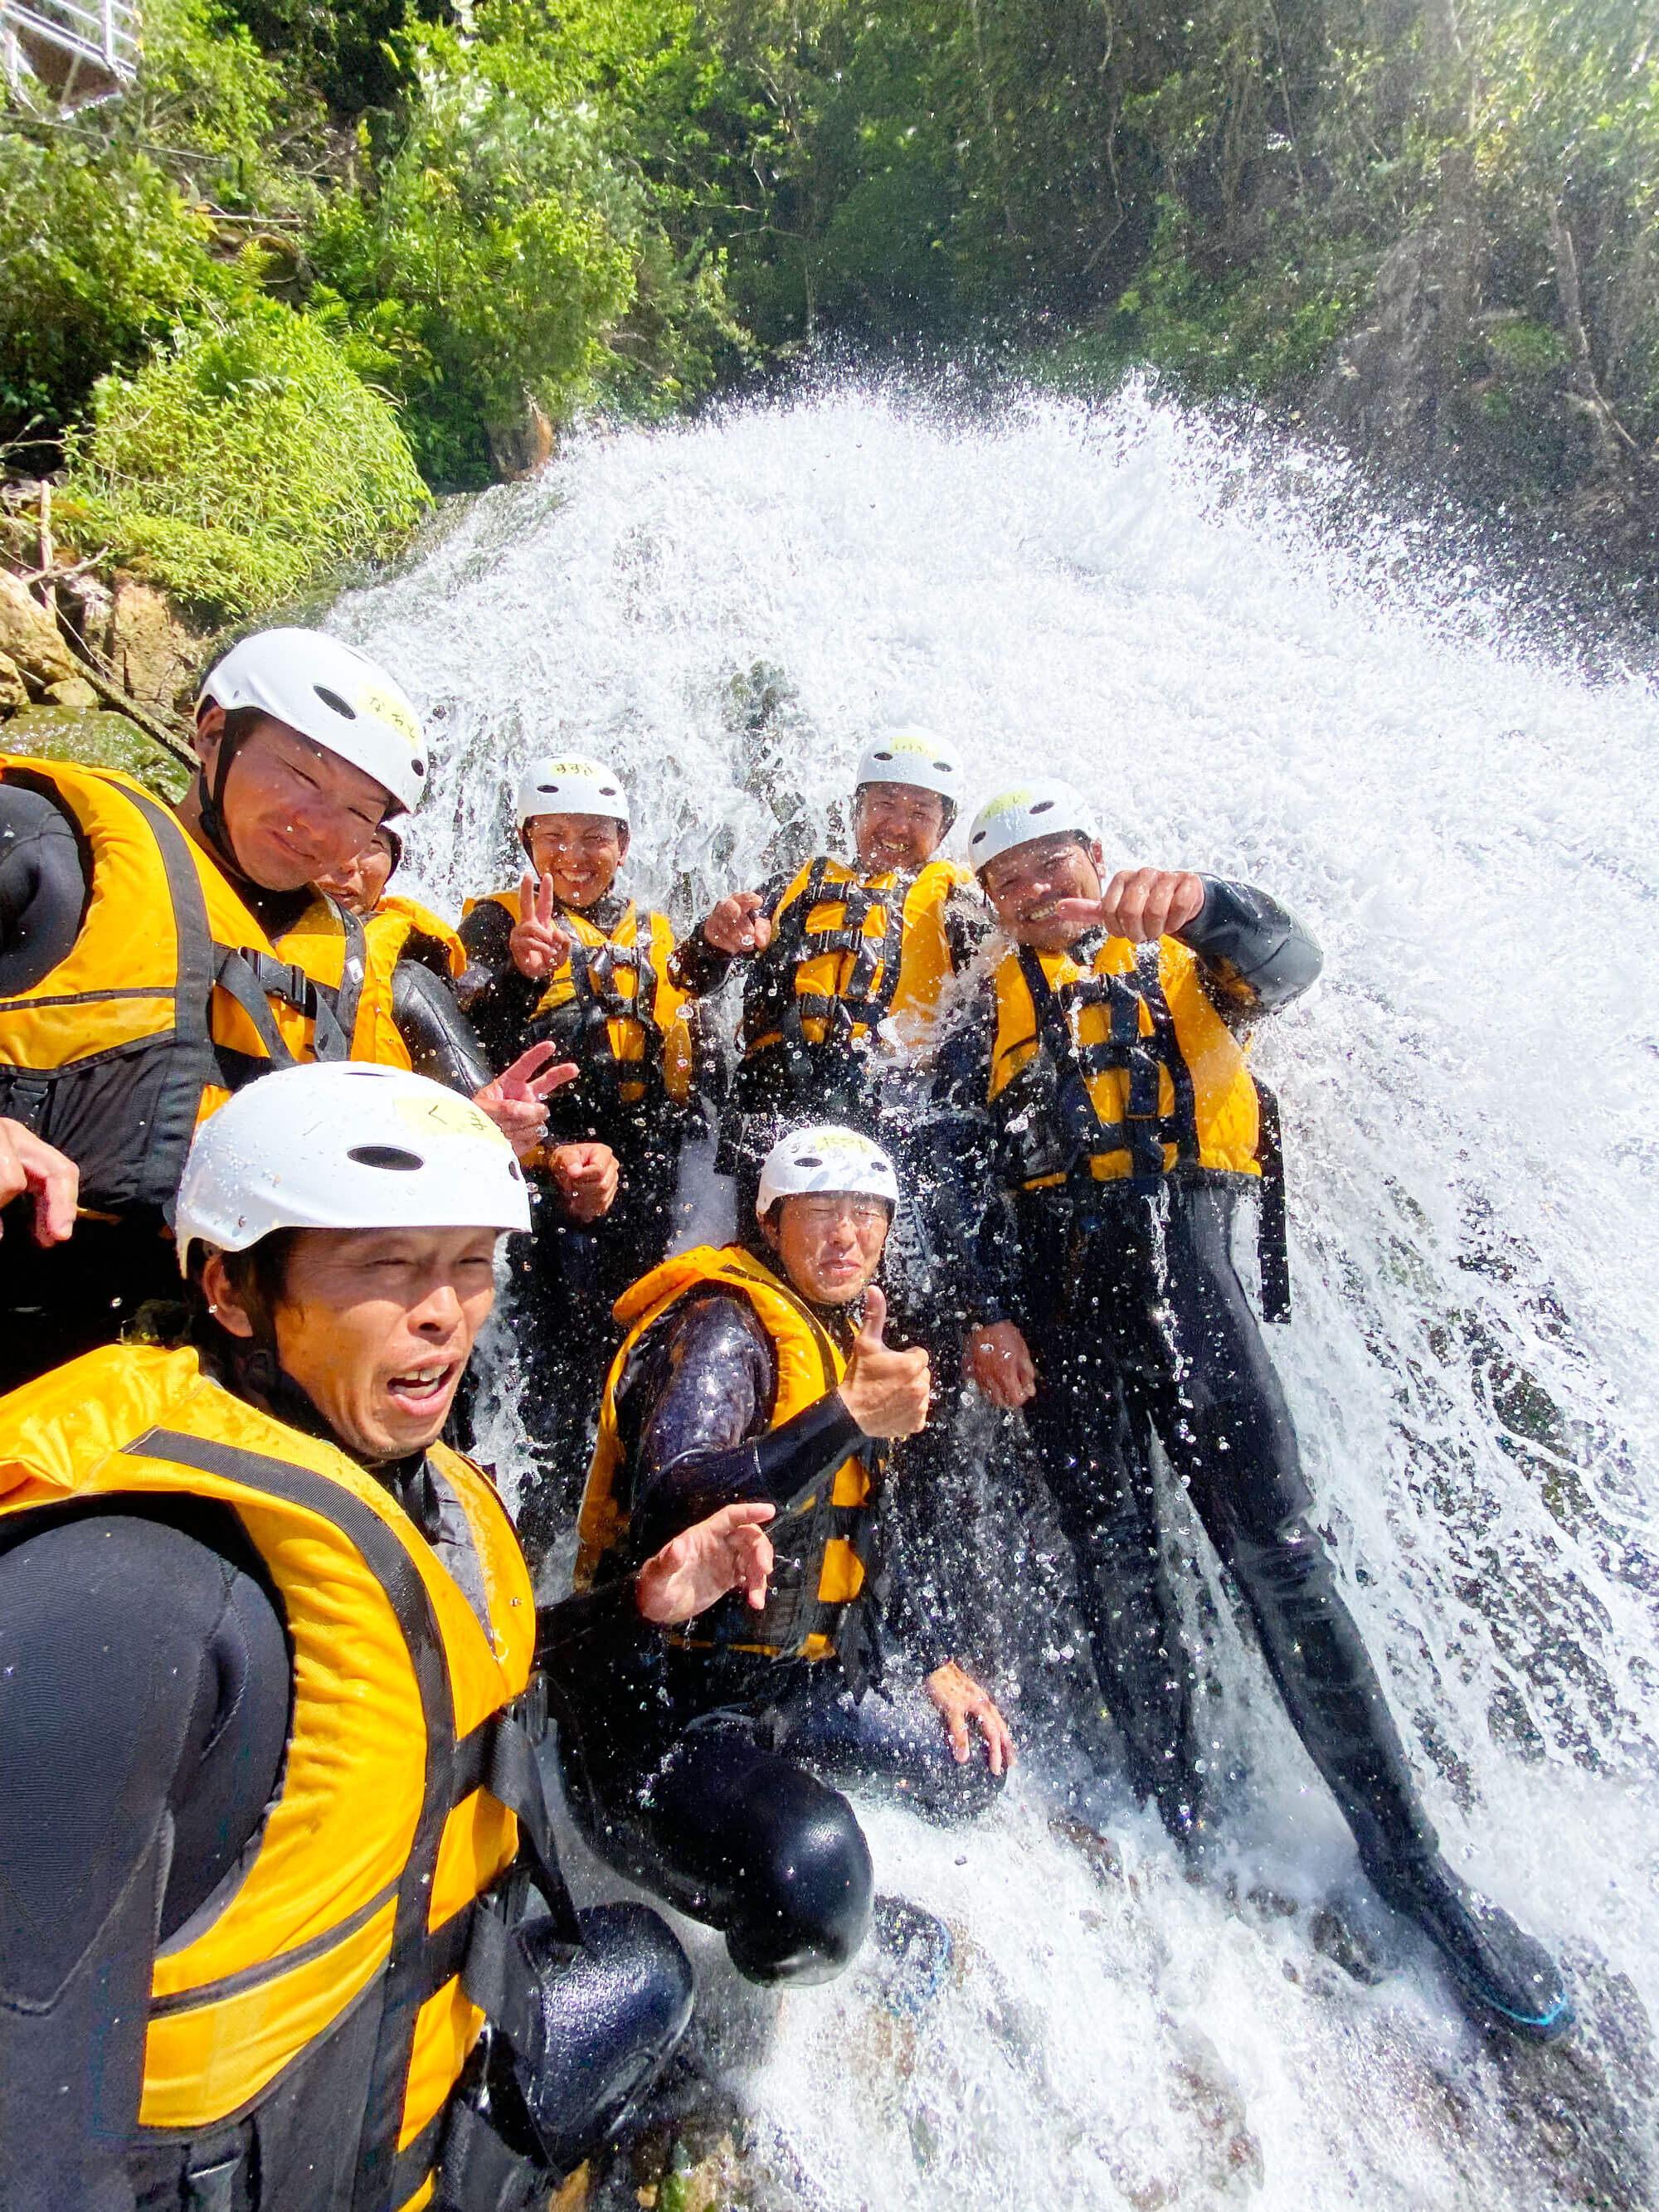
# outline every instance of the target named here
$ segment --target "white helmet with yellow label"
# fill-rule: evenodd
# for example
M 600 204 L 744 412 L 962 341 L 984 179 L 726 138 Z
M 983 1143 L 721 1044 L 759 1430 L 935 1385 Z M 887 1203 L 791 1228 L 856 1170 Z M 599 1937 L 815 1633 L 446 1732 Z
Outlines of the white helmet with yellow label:
M 900 783 L 936 793 L 945 799 L 952 813 L 963 797 L 964 780 L 961 756 L 950 742 L 921 727 L 906 726 L 890 731 L 872 742 L 860 757 L 855 780 L 856 787 L 874 783 Z
M 214 702 L 228 712 L 256 709 L 291 727 L 369 775 L 390 793 L 397 810 L 414 811 L 426 786 L 429 765 L 422 724 L 402 690 L 374 661 L 339 639 L 311 629 L 283 628 L 258 632 L 238 641 L 208 673 L 202 684 L 201 702 Z
M 891 1158 L 878 1146 L 859 1133 L 837 1125 L 814 1125 L 789 1133 L 775 1144 L 763 1165 L 756 1202 L 757 1218 L 763 1221 L 774 1205 L 786 1196 L 815 1194 L 849 1194 L 878 1197 L 896 1208 L 900 1193 Z
M 608 763 L 584 757 L 547 755 L 531 760 L 520 782 L 515 805 L 515 821 L 521 836 L 530 821 L 540 815 L 587 814 L 614 818 L 627 830 L 630 821 L 628 796 L 620 777 Z
M 1100 841 L 1100 830 L 1090 806 L 1075 787 L 1056 779 L 1032 779 L 1029 783 L 1000 793 L 985 803 L 975 817 L 969 836 L 969 863 L 978 872 L 1000 855 L 1024 844 L 1070 832 L 1092 846 Z
M 187 1272 L 193 1243 L 241 1252 L 279 1229 L 468 1228 L 527 1231 L 532 1222 L 524 1174 L 507 1139 L 471 1101 L 422 1076 L 368 1062 L 336 1062 L 287 1067 L 252 1082 L 210 1118 L 192 1143 L 175 1208 L 175 1228 L 181 1272 Z

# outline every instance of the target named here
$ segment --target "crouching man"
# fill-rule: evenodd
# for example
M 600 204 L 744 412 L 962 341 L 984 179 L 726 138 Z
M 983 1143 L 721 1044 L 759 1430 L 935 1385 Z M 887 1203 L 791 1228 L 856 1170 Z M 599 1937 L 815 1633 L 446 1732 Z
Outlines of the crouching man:
M 884 1346 L 884 1297 L 873 1285 L 899 1192 L 890 1160 L 872 1141 L 843 1128 L 816 1126 L 786 1136 L 766 1158 L 756 1203 L 760 1249 L 703 1247 L 666 1261 L 617 1303 L 628 1333 L 609 1376 L 580 1520 L 577 1583 L 597 1592 L 684 1527 L 733 1500 L 775 1506 L 774 1579 L 760 1615 L 727 1600 L 684 1633 L 625 1622 L 598 1664 L 599 1639 L 587 1639 L 588 1668 L 557 1669 L 568 1691 L 574 1808 L 602 1855 L 681 1909 L 722 1930 L 738 1968 L 757 1982 L 813 1982 L 837 1974 L 860 1947 L 871 1919 L 873 1881 L 867 1844 L 835 1778 L 884 1788 L 932 1817 L 947 1820 L 980 1812 L 994 1798 L 1014 1746 L 992 1698 L 943 1651 L 924 1653 L 924 1681 L 892 1697 L 871 1688 L 883 1671 L 878 1614 L 884 1594 L 875 1543 L 884 1443 L 919 1431 L 928 1416 L 927 1355 Z
M 498 1234 L 527 1225 L 524 1179 L 509 1146 L 476 1105 L 415 1074 L 361 1063 L 276 1072 L 232 1099 L 195 1139 L 177 1206 L 177 1243 L 188 1287 L 175 1341 L 98 1348 L 0 1400 L 0 2197 L 8 2211 L 334 2212 L 348 2205 L 480 2212 L 528 2204 L 637 2102 L 679 2039 L 693 2003 L 690 1966 L 665 1924 L 638 1905 L 575 1911 L 554 1860 L 535 1759 L 537 1610 L 513 1525 L 484 1474 L 435 1441 L 490 1299 Z M 737 1586 L 759 1604 L 770 1559 L 764 1506 L 742 1504 L 688 1533 L 603 1596 L 556 1609 L 563 1648 L 620 1619 L 678 1622 Z

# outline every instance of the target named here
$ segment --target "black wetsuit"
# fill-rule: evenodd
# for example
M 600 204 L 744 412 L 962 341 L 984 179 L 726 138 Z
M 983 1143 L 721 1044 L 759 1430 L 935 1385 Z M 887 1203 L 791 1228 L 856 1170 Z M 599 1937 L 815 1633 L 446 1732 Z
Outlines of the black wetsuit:
M 839 1779 L 885 1790 L 943 1821 L 981 1812 L 1000 1789 L 979 1749 L 959 1766 L 919 1679 L 949 1656 L 888 1583 L 884 1604 L 908 1629 L 915 1686 L 870 1686 L 883 1665 L 872 1604 L 856 1658 L 784 1662 L 733 1648 L 686 1650 L 635 1621 L 600 1634 L 575 1623 L 557 1675 L 563 1692 L 573 1808 L 599 1852 L 676 1905 L 724 1931 L 733 1962 L 752 1979 L 772 1982 L 819 1980 L 841 1971 L 864 1939 L 873 1896 L 870 1855 L 850 1804 L 830 1783 Z M 739 1499 L 787 1500 L 859 1449 L 863 1433 L 833 1391 L 773 1431 L 767 1425 L 775 1382 L 774 1352 L 747 1299 L 714 1290 L 687 1297 L 640 1342 L 618 1395 L 631 1479 L 629 1559 L 640 1559 L 720 1505 Z M 706 1616 L 698 1632 L 734 1645 L 752 1633 L 735 1595 Z M 824 1326 L 846 1328 L 845 1317 L 823 1312 Z
M 290 1723 L 292 1660 L 279 1602 L 234 1512 L 204 1500 L 127 1507 L 105 1499 L 0 1522 L 0 2178 L 3 2212 L 200 2212 L 204 2206 L 283 2212 L 257 2188 L 257 2154 L 222 2197 L 182 2178 L 179 2149 L 133 2149 L 154 1955 L 234 1872 L 276 1791 Z M 621 2097 L 665 2057 L 690 2012 L 690 1968 L 665 1925 L 636 1905 L 582 1911 L 583 1948 L 561 1971 L 549 2015 L 554 2030 L 535 2103 L 547 2137 L 573 2165 L 602 2135 Z M 464 1514 L 428 1462 L 377 1469 L 487 1623 L 481 1576 Z M 636 1618 L 629 1582 L 544 1615 L 544 1638 L 555 1654 Z M 325 2075 L 288 2125 L 328 2135 Z
M 983 1319 L 1014 1318 L 1026 1334 L 1039 1379 L 1024 1419 L 1075 1560 L 1079 1594 L 1103 1691 L 1128 1744 L 1133 1781 L 1178 1838 L 1201 1838 L 1212 1747 L 1200 1723 L 1153 1487 L 1150 1440 L 1155 1436 L 1250 1609 L 1267 1663 L 1304 1743 L 1339 1800 L 1370 1870 L 1431 1855 L 1436 1841 L 1413 1784 L 1401 1739 L 1316 1530 L 1289 1408 L 1231 1257 L 1238 1190 L 1224 1180 L 1174 1175 L 996 1194 L 1018 1175 L 985 1112 L 993 1021 L 989 1008 L 949 1041 L 940 1054 L 939 1098 L 961 1115 L 957 1146 L 960 1218 L 979 1228 L 964 1258 Z M 1242 1025 L 1292 1000 L 1319 973 L 1319 949 L 1282 907 L 1250 887 L 1207 879 L 1205 908 L 1177 935 L 1199 957 L 1212 1000 L 1227 1020 Z
M 689 1115 L 653 1082 L 637 1105 L 621 1100 L 605 1067 L 594 1068 L 582 1030 L 583 1010 L 574 1004 L 540 1018 L 535 1011 L 547 984 L 522 977 L 510 957 L 513 919 L 495 899 L 485 899 L 464 920 L 459 932 L 474 973 L 489 978 L 468 997 L 469 1014 L 497 1071 L 538 1042 L 550 1041 L 584 1073 L 550 1097 L 547 1145 L 603 1142 L 619 1164 L 617 1197 L 604 1218 L 586 1224 L 568 1219 L 552 1176 L 532 1171 L 535 1226 L 530 1237 L 513 1239 L 509 1261 L 514 1291 L 511 1314 L 526 1373 L 519 1411 L 538 1455 L 538 1476 L 520 1500 L 521 1533 L 532 1551 L 550 1540 L 574 1507 L 587 1467 L 592 1419 L 619 1334 L 611 1314 L 617 1297 L 663 1259 L 672 1239 L 679 1156 Z M 609 933 L 626 914 L 627 899 L 608 891 L 584 916 Z
M 156 1208 L 132 1208 L 112 1221 L 82 1217 L 69 1241 L 44 1252 L 32 1240 L 32 1200 L 23 1197 L 0 1218 L 0 1394 L 118 1335 L 143 1304 L 178 1295 L 177 1255 Z M 88 876 L 79 839 L 69 817 L 50 798 L 33 789 L 0 783 L 0 1001 L 31 988 L 70 952 L 79 933 L 88 896 Z M 416 1070 L 470 1095 L 491 1079 L 481 1048 L 444 981 L 422 958 L 417 940 L 393 975 L 393 1016 Z M 279 935 L 296 922 L 315 896 L 309 889 L 274 894 L 239 878 L 235 887 L 270 935 Z

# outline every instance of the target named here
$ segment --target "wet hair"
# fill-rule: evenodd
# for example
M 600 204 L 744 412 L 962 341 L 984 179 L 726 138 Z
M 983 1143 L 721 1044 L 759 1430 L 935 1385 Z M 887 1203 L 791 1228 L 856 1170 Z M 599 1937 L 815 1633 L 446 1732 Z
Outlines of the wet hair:
M 227 1280 L 253 1324 L 255 1346 L 275 1346 L 275 1311 L 286 1296 L 288 1271 L 299 1230 L 276 1230 L 245 1250 L 222 1253 Z M 239 1347 L 245 1352 L 250 1341 L 225 1329 L 210 1310 L 201 1279 L 211 1249 L 198 1245 L 192 1250 L 186 1288 L 190 1316 L 187 1340 L 222 1358 Z

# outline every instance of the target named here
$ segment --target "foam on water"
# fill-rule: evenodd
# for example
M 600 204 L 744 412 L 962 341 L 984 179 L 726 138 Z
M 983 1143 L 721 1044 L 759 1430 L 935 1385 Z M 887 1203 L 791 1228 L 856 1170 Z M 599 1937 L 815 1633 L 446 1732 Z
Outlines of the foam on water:
M 1658 701 L 1636 676 L 1587 676 L 1507 622 L 1457 550 L 1356 511 L 1333 532 L 1343 481 L 1310 456 L 1250 447 L 1133 389 L 1097 410 L 1035 401 L 969 428 L 868 392 L 741 410 L 680 429 L 583 437 L 541 479 L 471 502 L 406 572 L 343 602 L 337 623 L 388 662 L 434 723 L 439 766 L 411 842 L 410 870 L 449 908 L 513 872 L 506 795 L 529 750 L 569 745 L 616 759 L 635 797 L 634 888 L 688 921 L 713 898 L 828 833 L 860 744 L 884 721 L 917 720 L 958 736 L 984 790 L 1038 768 L 1075 778 L 1098 804 L 1114 859 L 1196 866 L 1268 885 L 1310 919 L 1328 956 L 1321 986 L 1260 1034 L 1258 1064 L 1285 1105 L 1297 1316 L 1274 1339 L 1327 1529 L 1453 1857 L 1551 1941 L 1588 1945 L 1659 2008 L 1659 1879 L 1653 1317 L 1659 1309 Z M 1352 1875 L 1346 1832 L 1225 1618 L 1223 1662 L 1253 1770 L 1240 1863 L 1295 1913 L 1186 1885 L 1153 1823 L 1115 1801 L 1121 1868 L 1091 1867 L 1048 1823 L 1073 1774 L 1046 1753 L 1028 1762 L 994 1820 L 964 1838 L 872 1811 L 879 1876 L 958 1927 L 953 1979 L 920 2022 L 882 2009 L 866 1963 L 836 1987 L 791 1996 L 766 2049 L 733 2076 L 809 2197 L 833 2207 L 1206 2204 L 1254 2194 L 1275 2207 L 1464 2207 L 1584 2199 L 1424 1958 L 1404 1945 L 1379 1986 L 1352 1981 L 1311 1947 L 1310 1902 Z M 1047 1678 L 1026 1668 L 1019 1702 L 1035 1723 Z

